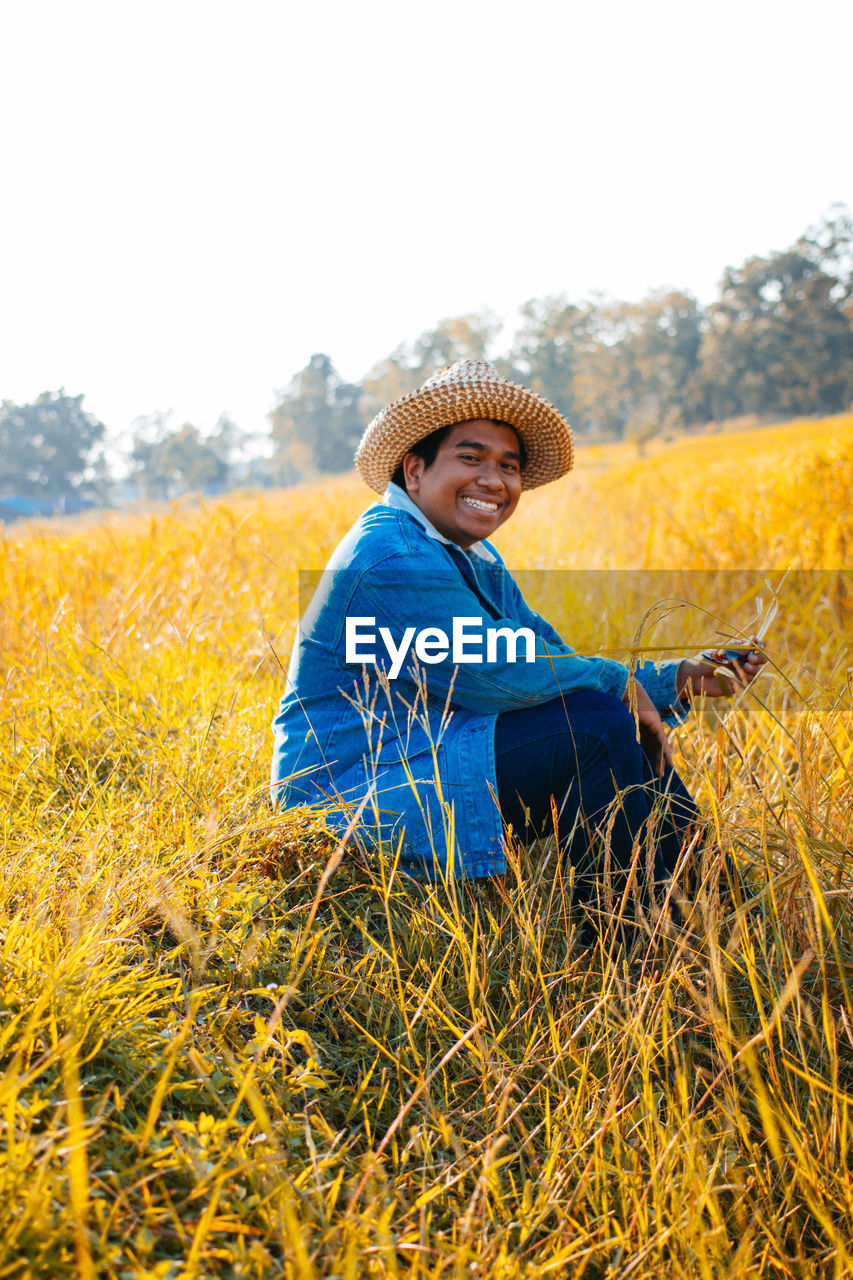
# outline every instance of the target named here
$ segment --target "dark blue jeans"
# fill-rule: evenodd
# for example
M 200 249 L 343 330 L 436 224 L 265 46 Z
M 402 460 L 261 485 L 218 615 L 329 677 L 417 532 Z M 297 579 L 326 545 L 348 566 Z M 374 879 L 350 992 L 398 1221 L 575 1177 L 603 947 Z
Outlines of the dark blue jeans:
M 627 707 L 615 696 L 598 692 L 575 692 L 529 708 L 500 714 L 496 723 L 495 744 L 498 796 L 503 818 L 519 834 L 532 838 L 552 829 L 553 813 L 557 813 L 557 832 L 562 850 L 575 867 L 575 894 L 583 900 L 592 896 L 603 868 L 602 841 L 608 840 L 615 889 L 628 871 L 637 839 L 641 842 L 638 870 L 640 892 L 645 896 L 647 859 L 652 860 L 655 883 L 666 881 L 675 868 L 685 840 L 698 825 L 699 810 L 677 773 L 670 768 L 659 778 L 637 738 L 634 720 Z

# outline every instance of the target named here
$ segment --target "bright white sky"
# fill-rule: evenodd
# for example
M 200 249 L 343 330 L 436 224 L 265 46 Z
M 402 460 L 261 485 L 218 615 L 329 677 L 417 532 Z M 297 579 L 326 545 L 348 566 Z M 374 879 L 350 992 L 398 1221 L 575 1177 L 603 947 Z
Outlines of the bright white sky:
M 329 353 L 343 376 L 356 380 L 397 345 L 449 316 L 489 308 L 507 322 L 501 341 L 507 346 L 524 300 L 563 292 L 577 299 L 597 289 L 630 300 L 664 284 L 687 288 L 709 301 L 725 265 L 788 246 L 836 200 L 853 205 L 850 78 L 853 14 L 851 0 L 608 0 L 428 0 L 324 0 L 0 0 L 0 174 L 0 398 L 24 401 L 63 385 L 119 434 L 139 415 L 159 408 L 208 430 L 225 409 L 247 430 L 262 430 L 275 394 L 316 350 Z

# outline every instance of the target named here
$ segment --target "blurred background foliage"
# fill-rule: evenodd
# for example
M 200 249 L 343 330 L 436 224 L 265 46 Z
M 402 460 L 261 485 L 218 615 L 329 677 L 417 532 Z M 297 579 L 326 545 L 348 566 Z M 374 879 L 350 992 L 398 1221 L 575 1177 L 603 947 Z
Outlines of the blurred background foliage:
M 641 454 L 650 441 L 741 420 L 745 426 L 848 410 L 853 399 L 853 214 L 838 204 L 789 248 L 724 270 L 717 298 L 705 307 L 688 292 L 662 288 L 633 303 L 600 296 L 571 301 L 565 294 L 529 300 L 521 309 L 521 324 L 502 356 L 495 349 L 502 326 L 496 316 L 472 314 L 446 319 L 374 364 L 358 383 L 344 380 L 328 353 L 316 353 L 276 394 L 267 432 L 248 434 L 225 413 L 206 435 L 193 423 L 174 423 L 167 411 L 138 417 L 128 438 L 108 450 L 106 426 L 82 409 L 83 396 L 45 392 L 32 405 L 0 404 L 0 518 L 74 509 L 82 504 L 118 505 L 137 499 L 171 499 L 187 492 L 217 494 L 234 488 L 286 485 L 348 470 L 362 429 L 382 407 L 417 387 L 435 371 L 460 359 L 493 359 L 504 375 L 528 385 L 558 407 L 586 442 L 628 440 Z

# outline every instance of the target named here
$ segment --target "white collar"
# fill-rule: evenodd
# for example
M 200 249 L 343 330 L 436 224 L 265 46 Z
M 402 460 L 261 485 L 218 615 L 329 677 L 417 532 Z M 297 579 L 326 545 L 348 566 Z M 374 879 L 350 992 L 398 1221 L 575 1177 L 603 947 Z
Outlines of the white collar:
M 422 526 L 429 537 L 445 545 L 457 545 L 440 533 L 404 490 L 394 483 L 390 481 L 382 498 L 383 504 L 395 509 L 402 510 L 413 516 Z M 475 555 L 488 563 L 495 563 L 496 557 L 482 541 L 474 542 L 465 553 Z

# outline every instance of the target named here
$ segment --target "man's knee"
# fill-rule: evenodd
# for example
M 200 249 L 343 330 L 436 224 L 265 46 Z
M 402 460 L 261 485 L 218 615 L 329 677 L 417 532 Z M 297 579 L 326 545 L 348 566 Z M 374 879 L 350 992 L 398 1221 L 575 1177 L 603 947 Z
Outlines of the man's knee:
M 643 779 L 642 752 L 638 739 L 636 723 L 627 705 L 615 695 L 604 693 L 594 693 L 590 709 L 595 725 L 595 734 L 600 740 L 607 754 L 609 765 L 619 787 L 640 783 Z
M 623 732 L 634 733 L 634 719 L 626 703 L 620 698 L 615 695 L 599 691 L 593 691 L 586 695 L 588 713 L 595 716 L 601 727 L 602 732 L 609 732 L 617 735 Z

